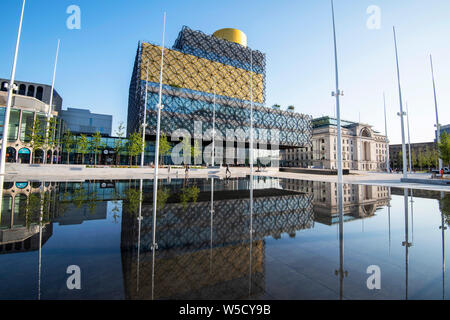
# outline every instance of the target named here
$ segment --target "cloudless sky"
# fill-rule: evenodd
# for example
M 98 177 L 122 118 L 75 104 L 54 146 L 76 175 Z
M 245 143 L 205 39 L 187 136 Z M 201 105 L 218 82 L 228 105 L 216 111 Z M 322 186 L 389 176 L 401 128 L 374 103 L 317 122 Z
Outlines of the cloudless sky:
M 226 1 L 184 0 L 158 1 L 139 0 L 27 0 L 16 75 L 16 80 L 51 83 L 57 39 L 62 39 L 55 87 L 63 98 L 63 107 L 89 108 L 92 112 L 112 114 L 115 129 L 120 121 L 127 121 L 128 91 L 138 40 L 161 44 L 163 11 L 167 11 L 166 46 L 171 47 L 183 25 L 210 34 L 219 29 L 229 27 L 241 29 L 248 35 L 248 46 L 266 53 L 267 61 L 266 105 L 280 104 L 284 108 L 293 103 L 297 111 L 317 117 L 324 115 L 335 116 L 335 100 L 330 96 L 334 88 L 334 63 L 330 0 L 230 0 Z M 450 0 L 335 0 L 336 20 L 340 74 L 340 86 L 346 95 L 342 98 L 342 119 L 372 124 L 377 131 L 384 132 L 383 91 L 387 94 L 388 134 L 392 143 L 401 143 L 398 93 L 392 27 L 395 23 L 397 31 L 401 78 L 404 100 L 409 105 L 412 142 L 432 141 L 434 137 L 435 114 L 429 58 L 429 54 L 433 53 L 438 97 L 440 122 L 447 125 L 450 121 L 450 58 L 450 18 Z M 1 11 L 0 27 L 2 38 L 0 49 L 0 77 L 9 78 L 10 74 L 22 0 L 1 0 Z M 81 8 L 81 30 L 70 30 L 66 28 L 67 7 L 73 4 Z M 370 30 L 366 24 L 370 16 L 366 11 L 371 4 L 381 8 L 381 29 Z

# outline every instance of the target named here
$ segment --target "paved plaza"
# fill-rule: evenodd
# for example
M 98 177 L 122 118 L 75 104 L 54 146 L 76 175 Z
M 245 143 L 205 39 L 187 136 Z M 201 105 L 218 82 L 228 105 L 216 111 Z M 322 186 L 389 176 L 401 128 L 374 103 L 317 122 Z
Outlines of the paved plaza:
M 153 179 L 154 173 L 154 169 L 150 167 L 138 168 L 125 168 L 103 167 L 92 168 L 81 165 L 41 165 L 7 164 L 7 171 L 5 175 L 5 181 L 32 180 L 65 181 L 79 181 L 93 179 Z M 450 186 L 440 185 L 434 185 L 419 183 L 405 183 L 400 181 L 403 175 L 398 173 L 365 172 L 359 171 L 351 171 L 350 175 L 344 175 L 343 179 L 344 183 L 397 187 L 450 192 Z M 266 168 L 258 172 L 256 166 L 253 173 L 258 176 L 266 176 L 290 179 L 330 182 L 337 182 L 337 176 L 299 173 L 279 172 L 277 168 Z M 225 178 L 225 167 L 220 168 L 202 169 L 190 169 L 187 178 L 205 178 L 212 175 L 218 176 L 220 178 Z M 186 178 L 185 168 L 171 168 L 170 173 L 167 168 L 160 168 L 159 171 L 160 178 Z M 231 167 L 231 177 L 244 177 L 250 173 L 249 168 L 239 168 Z M 414 173 L 407 176 L 416 179 L 429 179 L 432 175 L 428 173 Z

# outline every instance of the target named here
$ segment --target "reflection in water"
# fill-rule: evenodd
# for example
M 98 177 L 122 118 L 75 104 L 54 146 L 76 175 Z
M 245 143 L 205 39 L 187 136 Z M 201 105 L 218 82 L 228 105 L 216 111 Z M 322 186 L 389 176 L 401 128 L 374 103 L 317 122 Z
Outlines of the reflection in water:
M 144 199 L 142 207 L 141 241 L 140 252 L 140 282 L 139 291 L 133 289 L 137 284 L 132 280 L 137 269 L 133 268 L 133 260 L 136 259 L 134 234 L 135 224 L 127 215 L 122 218 L 122 258 L 126 289 L 126 297 L 132 299 L 180 299 L 184 298 L 195 299 L 227 298 L 232 299 L 258 296 L 264 293 L 264 237 L 271 235 L 278 237 L 284 232 L 294 233 L 298 230 L 311 227 L 313 223 L 312 200 L 310 195 L 278 189 L 253 189 L 252 184 L 233 183 L 244 188 L 230 188 L 231 183 L 222 181 L 215 191 L 215 179 L 211 178 L 210 183 L 200 186 L 196 200 L 181 204 L 176 192 L 168 198 L 165 207 L 157 213 L 158 225 L 153 229 L 150 211 L 152 204 Z M 148 235 L 155 230 L 158 247 L 155 258 Z M 248 279 L 246 286 L 242 279 Z
M 442 245 L 442 299 L 445 300 L 445 230 L 447 230 L 447 228 L 444 223 L 444 217 L 446 213 L 449 214 L 443 208 L 441 204 L 445 198 L 445 197 L 449 197 L 449 195 L 444 196 L 444 192 L 441 192 L 440 194 L 441 200 L 440 198 L 441 218 L 441 225 L 439 228 L 441 229 Z
M 405 233 L 405 239 L 402 243 L 402 246 L 406 247 L 405 248 L 405 299 L 408 300 L 408 287 L 409 281 L 408 282 L 409 261 L 409 249 L 412 245 L 413 244 L 409 242 L 409 227 L 408 214 L 409 216 L 408 210 L 409 206 L 408 201 L 408 189 L 404 189 L 404 205 Z
M 34 298 L 58 298 L 49 293 L 49 278 L 62 270 L 54 270 L 59 264 L 47 257 L 42 248 L 54 238 L 58 241 L 67 229 L 60 229 L 53 235 L 53 223 L 77 229 L 71 240 L 85 245 L 82 239 L 90 228 L 102 228 L 110 214 L 119 225 L 121 273 L 113 276 L 122 284 L 121 293 L 126 299 L 221 299 L 298 298 L 310 292 L 310 297 L 320 297 L 322 292 L 331 288 L 333 299 L 351 299 L 369 293 L 355 288 L 355 279 L 363 273 L 365 291 L 366 266 L 386 260 L 393 267 L 382 276 L 405 279 L 396 285 L 402 293 L 381 291 L 381 298 L 416 298 L 421 293 L 411 287 L 418 278 L 416 268 L 410 269 L 409 250 L 415 239 L 413 264 L 422 263 L 420 247 L 424 240 L 424 213 L 422 201 L 439 201 L 439 242 L 426 243 L 427 248 L 439 247 L 439 274 L 429 278 L 439 280 L 439 297 L 445 298 L 445 231 L 449 222 L 449 194 L 434 193 L 372 186 L 362 186 L 251 176 L 246 178 L 222 180 L 214 176 L 204 179 L 160 179 L 157 195 L 157 212 L 153 215 L 153 180 L 142 180 L 63 182 L 1 182 L 3 197 L 0 197 L 0 253 L 19 253 L 15 255 L 0 255 L 0 266 L 9 261 L 8 256 L 21 257 L 20 253 L 33 252 L 33 290 Z M 280 282 L 287 264 L 290 268 L 288 285 Z M 282 291 L 291 284 L 295 287 L 289 296 L 283 296 Z M 366 220 L 364 234 L 360 227 L 356 220 Z M 391 249 L 391 240 L 395 243 L 400 240 L 406 251 L 395 245 Z M 25 285 L 26 279 L 14 278 L 17 285 Z M 100 264 L 96 268 L 104 272 L 111 266 Z M 324 286 L 315 293 L 312 283 Z M 425 221 L 432 218 L 434 214 L 428 212 Z M 338 241 L 335 240 L 334 225 L 338 232 Z M 354 263 L 359 260 L 364 261 L 361 266 Z M 62 253 L 61 257 L 69 256 L 70 252 Z M 384 252 L 383 241 L 389 250 Z M 97 222 L 89 228 L 88 222 Z M 413 226 L 415 218 L 417 226 L 415 231 Z M 2 298 L 9 294 L 0 292 Z M 391 193 L 394 201 L 391 208 Z

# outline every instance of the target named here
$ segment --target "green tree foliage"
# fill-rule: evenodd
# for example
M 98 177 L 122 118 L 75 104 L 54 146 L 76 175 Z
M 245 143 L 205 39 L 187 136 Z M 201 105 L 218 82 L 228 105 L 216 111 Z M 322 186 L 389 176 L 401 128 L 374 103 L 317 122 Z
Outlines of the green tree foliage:
M 124 128 L 123 122 L 120 122 L 115 134 L 117 137 L 114 142 L 114 150 L 116 154 L 116 165 L 120 165 L 120 153 L 122 152 L 124 148 L 123 144 Z
M 47 136 L 45 147 L 47 153 L 48 151 L 49 150 L 54 150 L 58 143 L 57 130 L 57 118 L 55 117 L 51 117 L 46 120 Z M 51 157 L 50 162 L 53 163 L 53 157 Z
M 64 134 L 62 140 L 62 144 L 64 147 L 67 153 L 67 164 L 71 163 L 70 162 L 70 153 L 74 152 L 75 151 L 76 141 L 74 136 L 70 130 L 67 130 Z
M 131 134 L 128 140 L 127 147 L 127 151 L 130 158 L 130 165 L 132 165 L 132 158 L 134 157 L 136 158 L 142 151 L 142 136 L 139 131 L 135 131 L 135 132 Z M 137 164 L 137 158 L 135 161 L 136 161 Z
M 194 159 L 196 159 L 201 156 L 202 152 L 201 148 L 199 144 L 198 140 L 194 140 L 194 144 L 191 149 L 191 154 Z M 198 163 L 196 162 L 194 161 L 194 163 Z
M 125 213 L 133 215 L 136 215 L 138 211 L 140 200 L 141 202 L 141 195 L 139 190 L 132 188 L 130 188 L 124 192 L 125 196 L 123 207 Z
M 86 154 L 88 153 L 90 148 L 90 144 L 88 140 L 86 135 L 82 134 L 78 140 L 78 149 L 79 151 L 82 155 L 82 164 L 84 164 L 85 153 Z
M 188 208 L 187 207 L 187 203 L 191 200 L 191 202 L 196 203 L 198 198 L 198 194 L 200 193 L 200 189 L 196 186 L 191 186 L 193 187 L 186 187 L 181 189 L 180 197 L 180 201 L 184 209 Z
M 33 163 L 34 161 L 34 156 L 33 156 L 37 150 L 42 148 L 43 147 L 45 142 L 45 138 L 42 130 L 41 123 L 38 117 L 36 116 L 33 122 L 32 128 L 31 131 L 27 132 L 26 135 L 27 140 L 30 141 L 29 144 L 33 151 L 31 155 L 32 161 Z
M 164 156 L 169 155 L 170 155 L 171 146 L 168 140 L 166 135 L 163 132 L 160 137 L 159 146 L 159 152 L 161 159 L 161 164 L 164 164 Z
M 445 221 L 448 227 L 449 225 L 450 227 L 450 194 L 447 193 L 443 198 L 439 200 L 439 205 L 441 212 L 444 216 Z
M 157 210 L 163 210 L 167 201 L 171 194 L 170 191 L 170 189 L 166 188 L 162 188 L 158 190 L 157 195 Z
M 98 131 L 92 136 L 91 145 L 91 150 L 95 151 L 94 152 L 94 166 L 98 165 L 97 164 L 97 155 L 99 151 L 102 146 L 101 139 L 102 137 L 99 131 Z
M 441 135 L 440 139 L 440 143 L 438 144 L 438 148 L 439 156 L 442 160 L 445 165 L 446 165 L 450 164 L 450 139 L 445 131 Z

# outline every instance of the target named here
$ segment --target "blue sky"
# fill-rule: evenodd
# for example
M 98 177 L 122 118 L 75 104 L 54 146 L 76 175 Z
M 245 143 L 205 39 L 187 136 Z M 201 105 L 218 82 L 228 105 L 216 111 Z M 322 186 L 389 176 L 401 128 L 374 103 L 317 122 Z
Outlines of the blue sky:
M 171 48 L 183 24 L 211 35 L 217 29 L 228 27 L 239 28 L 247 34 L 249 46 L 267 54 L 266 105 L 270 106 L 277 102 L 284 108 L 293 103 L 297 111 L 315 116 L 334 115 L 335 100 L 329 95 L 334 89 L 334 72 L 330 4 L 328 0 L 251 0 L 205 1 L 201 0 L 179 1 L 110 0 L 27 0 L 16 76 L 17 80 L 51 83 L 54 57 L 57 39 L 61 39 L 60 57 L 55 87 L 64 99 L 64 107 L 90 108 L 93 112 L 113 114 L 115 128 L 120 121 L 126 122 L 129 83 L 138 41 L 144 40 L 160 44 L 163 12 L 167 11 L 166 44 Z M 342 118 L 357 121 L 360 114 L 361 121 L 371 124 L 379 131 L 384 132 L 383 92 L 386 92 L 388 112 L 388 133 L 392 143 L 401 143 L 400 121 L 396 114 L 399 110 L 392 28 L 395 23 L 397 31 L 403 94 L 409 106 L 412 142 L 433 141 L 435 120 L 433 95 L 428 54 L 433 53 L 441 124 L 450 124 L 450 73 L 450 42 L 448 38 L 450 31 L 450 0 L 335 0 L 336 20 L 340 69 L 340 85 L 345 94 L 342 100 Z M 1 20 L 2 42 L 0 49 L 0 77 L 9 78 L 21 5 L 21 0 L 2 0 Z M 81 30 L 66 29 L 67 7 L 74 4 L 81 8 Z M 381 8 L 381 28 L 377 30 L 368 29 L 366 23 L 369 16 L 366 11 L 371 4 Z

